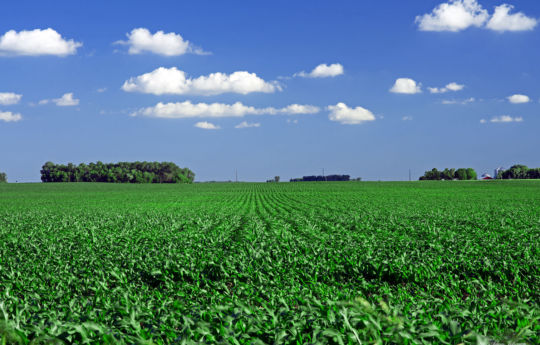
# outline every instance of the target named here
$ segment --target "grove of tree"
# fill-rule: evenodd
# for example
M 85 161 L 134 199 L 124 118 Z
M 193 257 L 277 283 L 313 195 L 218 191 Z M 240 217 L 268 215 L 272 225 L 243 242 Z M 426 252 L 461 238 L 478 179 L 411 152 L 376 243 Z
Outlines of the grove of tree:
M 75 165 L 71 163 L 65 165 L 48 162 L 43 165 L 41 172 L 41 178 L 42 182 L 98 182 L 121 183 L 192 183 L 194 179 L 195 175 L 190 169 L 178 167 L 175 163 L 169 162 L 133 162 L 103 163 L 99 161 L 95 163 Z
M 527 166 L 518 164 L 513 166 L 506 170 L 498 174 L 497 179 L 540 179 L 540 168 L 528 168 Z
M 459 180 L 477 180 L 477 174 L 475 170 L 471 168 L 461 168 L 457 169 L 453 168 L 450 169 L 446 168 L 442 171 L 440 171 L 434 168 L 430 171 L 426 171 L 424 175 L 419 178 L 419 180 L 452 180 L 456 179 Z

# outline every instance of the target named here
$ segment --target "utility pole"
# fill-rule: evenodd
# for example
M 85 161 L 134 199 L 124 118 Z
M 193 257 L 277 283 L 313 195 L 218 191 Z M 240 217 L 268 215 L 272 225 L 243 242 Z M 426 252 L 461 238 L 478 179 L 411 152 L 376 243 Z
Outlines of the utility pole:
M 322 172 L 324 180 L 326 181 L 325 173 L 324 168 L 322 168 Z
M 237 169 L 235 169 L 235 178 L 236 184 L 238 181 L 238 176 Z

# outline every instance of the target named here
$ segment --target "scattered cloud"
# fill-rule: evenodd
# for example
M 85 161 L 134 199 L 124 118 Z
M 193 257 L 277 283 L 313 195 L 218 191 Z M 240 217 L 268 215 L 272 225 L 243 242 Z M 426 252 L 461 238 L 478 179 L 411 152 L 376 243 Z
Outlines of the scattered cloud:
M 39 29 L 28 31 L 23 31 L 17 32 L 13 30 L 8 31 L 4 35 L 0 37 L 0 55 L 15 56 L 32 56 L 47 55 L 64 56 L 76 54 L 77 48 L 81 47 L 82 43 L 64 39 L 59 33 L 52 29 L 48 28 L 43 30 Z
M 37 103 L 40 105 L 45 105 L 51 102 L 56 104 L 58 106 L 75 106 L 79 104 L 79 99 L 74 99 L 73 97 L 73 93 L 67 93 L 62 96 L 62 97 L 55 99 L 50 99 L 52 100 L 46 99 L 41 100 Z
M 287 119 L 286 122 L 290 124 L 292 123 L 293 124 L 298 124 L 298 120 L 296 119 Z
M 441 103 L 445 105 L 457 104 L 464 105 L 475 102 L 477 100 L 473 97 L 471 97 L 464 100 L 443 100 Z
M 153 71 L 136 77 L 131 78 L 123 84 L 122 89 L 127 92 L 135 92 L 148 93 L 157 95 L 170 94 L 174 94 L 181 95 L 185 94 L 200 95 L 215 95 L 225 93 L 231 93 L 248 94 L 254 92 L 272 93 L 282 88 L 275 82 L 267 82 L 259 77 L 254 73 L 250 73 L 246 71 L 238 71 L 231 74 L 227 74 L 218 72 L 195 78 L 191 78 L 187 77 L 185 72 L 174 67 L 170 68 L 160 67 Z
M 445 93 L 450 91 L 454 91 L 454 92 L 462 90 L 465 86 L 465 85 L 452 82 L 441 88 L 433 87 L 428 87 L 428 89 L 432 94 Z
M 340 102 L 333 106 L 329 106 L 326 108 L 330 111 L 329 118 L 331 121 L 335 121 L 344 124 L 352 125 L 357 124 L 361 124 L 368 121 L 374 121 L 375 117 L 372 112 L 364 108 L 359 106 L 354 108 L 350 108 L 344 103 Z
M 147 28 L 137 28 L 126 34 L 128 41 L 117 41 L 115 44 L 129 45 L 128 54 L 140 54 L 147 52 L 165 56 L 177 56 L 189 53 L 202 55 L 209 54 L 201 49 L 196 47 L 188 41 L 183 39 L 181 35 L 173 32 L 167 33 L 163 31 L 158 31 L 153 34 Z
M 107 89 L 106 87 L 102 87 L 104 88 L 99 88 L 96 90 L 98 93 L 102 93 L 108 90 Z
M 517 104 L 527 103 L 530 102 L 530 98 L 526 95 L 518 94 L 514 94 L 514 95 L 507 97 L 510 103 Z
M 198 122 L 194 125 L 195 127 L 207 130 L 216 130 L 221 128 L 222 127 L 218 126 L 206 121 L 201 121 L 203 122 Z
M 58 106 L 75 106 L 79 104 L 79 99 L 74 99 L 73 97 L 73 93 L 66 93 L 61 97 L 57 99 L 53 99 L 52 102 L 53 102 Z
M 0 111 L 0 121 L 9 122 L 16 122 L 21 120 L 22 118 L 21 114 L 9 112 L 4 112 Z
M 487 10 L 483 9 L 481 5 L 475 0 L 450 0 L 449 2 L 440 4 L 430 13 L 415 17 L 415 21 L 421 31 L 448 31 L 457 32 L 468 28 L 472 26 L 481 27 L 485 24 L 489 17 Z
M 512 117 L 508 115 L 503 115 L 501 116 L 493 117 L 489 120 L 489 122 L 494 123 L 504 123 L 519 122 L 523 122 L 523 118 L 521 117 Z M 484 119 L 482 119 L 481 118 L 480 123 L 484 124 L 488 122 L 488 120 Z
M 286 107 L 280 108 L 269 107 L 263 108 L 256 108 L 251 106 L 247 106 L 239 102 L 233 104 L 215 103 L 200 103 L 194 104 L 190 101 L 173 103 L 159 103 L 155 106 L 141 109 L 131 114 L 133 116 L 141 115 L 150 117 L 161 118 L 211 118 L 234 117 L 243 117 L 247 115 L 288 115 L 311 114 L 319 113 L 320 109 L 314 106 L 293 104 Z
M 514 6 L 506 4 L 502 4 L 504 5 L 497 6 L 494 13 L 485 27 L 492 30 L 501 32 L 508 31 L 528 31 L 533 30 L 536 26 L 538 22 L 535 18 L 528 17 L 521 12 L 510 14 Z
M 418 83 L 414 80 L 409 78 L 397 78 L 393 86 L 389 91 L 394 93 L 409 94 L 414 94 L 421 93 L 421 84 L 416 84 Z
M 524 31 L 533 30 L 536 26 L 538 22 L 535 18 L 528 17 L 521 12 L 515 13 L 509 13 L 513 10 L 514 6 L 505 4 L 495 7 L 495 11 L 491 16 L 485 8 L 476 0 L 449 0 L 448 2 L 440 4 L 430 13 L 415 17 L 415 21 L 418 25 L 419 30 L 424 31 L 447 31 L 456 32 L 464 30 L 470 27 L 475 27 L 484 28 L 500 32 L 509 31 Z
M 412 121 L 413 119 L 413 117 L 411 116 L 406 116 L 402 117 L 402 120 L 405 121 Z
M 333 77 L 344 74 L 344 69 L 342 65 L 338 63 L 329 65 L 325 64 L 321 64 L 315 67 L 311 72 L 307 73 L 304 71 L 299 72 L 293 75 L 295 76 L 311 78 L 320 78 Z
M 261 124 L 259 123 L 249 123 L 246 121 L 244 121 L 234 127 L 238 129 L 249 128 L 256 128 L 261 126 Z
M 0 105 L 13 105 L 19 103 L 22 97 L 22 95 L 10 92 L 6 92 L 4 93 L 0 92 Z

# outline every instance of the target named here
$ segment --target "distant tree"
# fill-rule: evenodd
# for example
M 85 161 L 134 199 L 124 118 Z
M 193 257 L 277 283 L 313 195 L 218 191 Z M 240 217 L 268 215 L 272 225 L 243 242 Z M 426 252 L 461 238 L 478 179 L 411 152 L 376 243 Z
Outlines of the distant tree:
M 441 179 L 448 180 L 453 180 L 454 178 L 455 173 L 455 169 L 454 168 L 450 169 L 446 168 L 440 173 Z
M 534 169 L 529 169 L 527 172 L 527 178 L 530 179 L 540 179 L 540 168 L 532 168 Z
M 77 166 L 71 163 L 67 165 L 57 165 L 49 161 L 43 165 L 41 172 L 41 180 L 44 182 L 98 182 L 121 183 L 189 183 L 193 182 L 195 175 L 189 168 L 180 168 L 175 164 L 171 162 L 135 162 L 103 163 L 99 161 L 88 165 L 82 164 Z
M 290 182 L 312 182 L 331 181 L 349 181 L 350 179 L 350 175 L 336 175 L 320 176 L 322 175 L 317 176 L 311 175 L 313 176 L 305 176 L 301 178 L 298 178 L 290 179 Z
M 280 176 L 275 176 L 274 179 L 275 182 L 279 183 L 280 181 Z
M 442 179 L 441 174 L 436 168 L 434 168 L 430 171 L 426 171 L 424 175 L 420 177 L 420 180 L 440 180 Z
M 502 173 L 502 178 L 505 179 L 525 179 L 528 177 L 528 173 L 529 169 L 527 166 L 523 165 L 515 165 L 506 170 Z
M 6 183 L 7 181 L 7 177 L 6 173 L 0 172 L 0 183 Z
M 467 169 L 463 168 L 460 168 L 456 170 L 455 174 L 455 178 L 457 178 L 459 180 L 467 180 L 468 178 L 468 176 Z
M 471 168 L 467 168 L 467 179 L 470 180 L 477 180 L 477 174 L 475 170 Z

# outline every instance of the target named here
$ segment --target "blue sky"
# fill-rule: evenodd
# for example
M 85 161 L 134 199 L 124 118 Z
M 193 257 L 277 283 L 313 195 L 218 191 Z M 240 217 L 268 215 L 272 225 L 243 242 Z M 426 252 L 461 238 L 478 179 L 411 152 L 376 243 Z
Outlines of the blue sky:
M 529 0 L 394 1 L 189 1 L 127 2 L 21 1 L 4 3 L 0 15 L 0 171 L 6 172 L 10 181 L 38 181 L 40 167 L 47 161 L 63 163 L 134 161 L 172 161 L 192 169 L 198 181 L 234 179 L 235 168 L 243 181 L 263 181 L 278 174 L 285 179 L 324 172 L 359 176 L 366 180 L 406 180 L 410 167 L 414 179 L 433 167 L 474 167 L 479 174 L 519 163 L 539 168 L 540 90 L 540 25 L 540 1 Z

